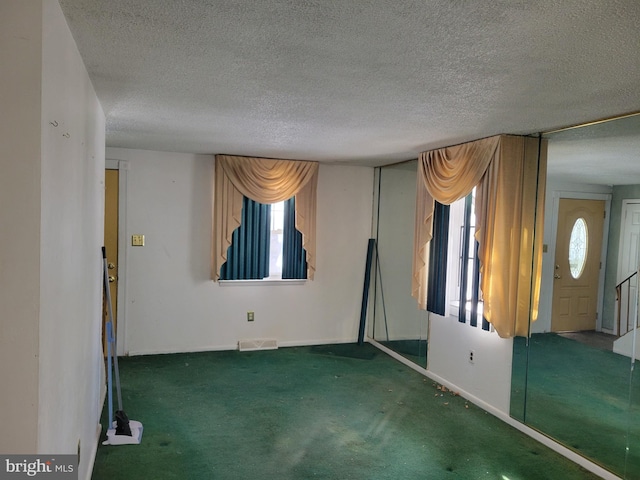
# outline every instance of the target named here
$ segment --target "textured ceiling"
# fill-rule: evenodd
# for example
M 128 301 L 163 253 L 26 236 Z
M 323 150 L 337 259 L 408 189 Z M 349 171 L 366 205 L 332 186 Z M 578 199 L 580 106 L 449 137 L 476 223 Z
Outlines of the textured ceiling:
M 421 151 L 501 133 L 528 134 L 633 111 L 640 111 L 640 3 L 636 0 L 496 0 L 492 1 L 408 0 L 60 0 L 61 5 L 107 117 L 107 142 L 109 146 L 200 153 L 219 153 L 379 165 L 414 158 Z
M 615 185 L 640 184 L 640 114 L 630 117 L 550 134 L 548 156 L 549 160 L 548 174 L 554 178 L 572 182 Z

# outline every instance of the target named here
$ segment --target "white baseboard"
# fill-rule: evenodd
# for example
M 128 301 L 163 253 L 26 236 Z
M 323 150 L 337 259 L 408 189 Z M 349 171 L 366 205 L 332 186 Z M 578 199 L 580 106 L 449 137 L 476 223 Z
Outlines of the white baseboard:
M 186 349 L 177 347 L 173 348 L 146 350 L 137 350 L 129 351 L 127 355 L 130 356 L 156 355 L 163 354 L 188 353 L 196 353 L 214 351 L 221 351 L 238 350 L 238 343 L 225 345 L 207 346 Z M 281 341 L 277 339 L 279 347 L 286 347 L 309 346 L 333 344 L 354 343 L 354 339 L 332 339 L 310 340 L 305 340 Z
M 92 476 L 96 458 L 98 446 L 100 441 L 101 433 L 101 425 L 97 423 L 97 427 L 95 441 L 92 447 L 87 471 L 87 475 L 84 480 L 91 480 Z
M 162 354 L 191 353 L 198 353 L 212 351 L 218 351 L 237 350 L 238 346 L 237 343 L 227 345 L 207 346 L 185 349 L 181 347 L 161 349 L 129 351 L 127 356 L 157 355 Z
M 337 344 L 354 343 L 354 340 L 342 339 L 325 339 L 323 340 L 318 340 L 300 341 L 302 340 L 295 341 L 291 341 L 279 342 L 280 347 L 288 347 L 311 346 Z
M 96 436 L 94 444 L 92 447 L 90 455 L 89 463 L 86 480 L 91 480 L 93 469 L 95 465 L 95 461 L 100 440 L 102 431 L 100 422 L 97 426 Z M 107 390 L 106 385 L 103 385 L 101 381 L 101 390 L 100 394 L 101 398 L 100 405 L 100 415 L 101 413 L 106 401 Z

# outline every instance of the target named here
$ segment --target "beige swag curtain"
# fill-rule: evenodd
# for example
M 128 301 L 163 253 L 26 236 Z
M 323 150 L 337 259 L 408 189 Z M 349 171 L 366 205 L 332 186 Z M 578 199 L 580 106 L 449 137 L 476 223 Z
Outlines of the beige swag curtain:
M 215 160 L 214 223 L 213 246 L 213 264 L 212 268 L 214 281 L 219 279 L 221 266 L 225 263 L 233 232 L 241 223 L 243 195 L 257 202 L 269 204 L 282 201 L 296 195 L 296 228 L 303 234 L 303 246 L 306 252 L 307 268 L 307 278 L 312 280 L 315 272 L 315 251 L 316 199 L 318 166 L 317 162 L 257 158 L 223 155 L 216 155 Z
M 481 288 L 484 305 L 484 315 L 501 337 L 527 336 L 529 332 L 529 312 L 533 321 L 537 319 L 542 261 L 543 217 L 544 202 L 546 171 L 546 141 L 542 142 L 540 155 L 538 155 L 539 140 L 535 138 L 501 135 L 460 145 L 421 153 L 419 159 L 417 190 L 412 295 L 417 298 L 420 308 L 426 308 L 426 272 L 428 256 L 427 244 L 431 240 L 434 205 L 434 199 L 446 205 L 468 195 L 476 185 L 476 239 L 479 243 L 479 257 L 481 268 Z

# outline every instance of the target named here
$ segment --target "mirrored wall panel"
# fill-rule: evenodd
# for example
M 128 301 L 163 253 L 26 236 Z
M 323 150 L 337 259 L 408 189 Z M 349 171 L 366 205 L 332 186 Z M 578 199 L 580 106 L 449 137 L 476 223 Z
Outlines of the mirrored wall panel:
M 530 325 L 530 338 L 514 339 L 511 415 L 623 478 L 640 479 L 640 381 L 634 369 L 638 338 L 638 269 L 640 245 L 640 115 L 615 120 L 549 134 L 547 189 L 545 211 L 543 275 L 538 319 Z
M 375 236 L 377 249 L 374 260 L 375 269 L 371 276 L 374 294 L 372 319 L 369 323 L 369 335 L 377 341 L 426 369 L 427 363 L 428 317 L 426 311 L 419 309 L 416 301 L 411 295 L 412 262 L 415 213 L 417 160 L 377 169 L 377 206 L 375 207 L 377 219 Z

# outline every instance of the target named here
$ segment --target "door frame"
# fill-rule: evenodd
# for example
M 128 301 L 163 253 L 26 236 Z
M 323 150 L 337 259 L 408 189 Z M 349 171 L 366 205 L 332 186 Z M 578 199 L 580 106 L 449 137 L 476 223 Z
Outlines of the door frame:
M 622 280 L 619 275 L 619 273 L 622 269 L 623 262 L 622 251 L 623 243 L 626 232 L 625 223 L 621 216 L 620 226 L 620 230 L 618 250 L 617 269 L 616 284 Z M 621 207 L 621 214 L 622 216 L 629 207 L 629 205 L 640 204 L 640 199 L 632 199 L 623 199 Z
M 553 193 L 551 211 L 552 215 L 551 230 L 549 238 L 549 242 L 546 255 L 554 262 L 556 251 L 557 229 L 560 199 L 600 200 L 604 200 L 606 216 L 604 220 L 602 246 L 600 256 L 601 266 L 598 279 L 597 308 L 596 331 L 601 331 L 605 333 L 614 333 L 606 329 L 602 330 L 602 323 L 606 261 L 610 223 L 611 198 L 611 194 L 568 191 L 562 191 L 560 190 Z M 549 277 L 545 278 L 553 284 L 553 268 L 545 274 Z M 551 322 L 552 294 L 548 306 L 549 326 Z
M 640 199 L 636 198 L 628 198 L 622 200 L 620 213 L 621 215 L 617 261 L 616 280 L 617 285 L 623 278 L 619 277 L 622 270 L 623 261 L 624 259 L 622 253 L 625 236 L 629 234 L 626 230 L 626 225 L 625 221 L 622 217 L 630 206 L 628 205 L 636 205 L 640 204 Z M 614 334 L 619 335 L 618 327 L 619 323 L 618 314 L 618 300 L 616 300 L 615 305 L 616 307 L 614 317 Z
M 126 227 L 127 175 L 129 165 L 127 161 L 106 158 L 105 161 L 105 169 L 119 170 L 118 181 L 119 190 L 118 203 L 118 298 L 116 309 L 117 326 L 116 333 L 116 355 L 121 356 L 128 355 L 128 349 L 126 343 L 127 306 L 126 295 L 126 282 L 128 277 L 127 270 L 127 253 L 128 251 Z

